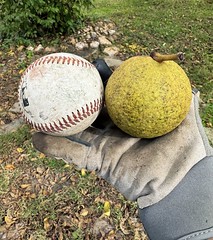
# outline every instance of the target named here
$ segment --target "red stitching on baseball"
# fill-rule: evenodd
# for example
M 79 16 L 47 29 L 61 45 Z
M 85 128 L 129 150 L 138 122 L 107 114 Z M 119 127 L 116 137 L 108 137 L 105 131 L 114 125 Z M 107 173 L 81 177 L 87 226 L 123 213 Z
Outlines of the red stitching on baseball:
M 76 124 L 68 114 L 67 117 L 68 120 L 70 124 L 71 122 L 71 125 L 76 125 Z
M 87 67 L 94 68 L 96 67 L 94 65 L 90 63 L 85 60 L 85 61 L 82 59 L 78 59 L 74 57 L 64 56 L 61 55 L 57 56 L 47 56 L 49 55 L 42 57 L 39 59 L 38 59 L 27 68 L 24 73 L 23 76 L 35 67 L 39 65 L 52 63 L 53 64 L 57 64 L 62 63 L 60 64 L 65 64 L 69 65 L 71 63 L 73 65 L 84 67 L 89 68 Z
M 69 65 L 71 63 L 74 67 L 74 65 L 89 68 L 94 68 L 96 67 L 92 64 L 86 61 L 83 61 L 81 58 L 80 60 L 75 58 L 76 57 L 58 56 L 45 56 L 39 59 L 38 59 L 27 68 L 23 74 L 22 78 L 31 70 L 35 67 L 39 65 L 47 64 L 51 63 L 54 64 L 54 63 L 58 64 L 60 63 Z M 62 63 L 61 61 L 62 59 Z
M 62 119 L 66 127 L 68 127 L 68 128 L 72 126 L 67 122 L 65 118 L 62 117 Z
M 86 112 L 87 116 L 90 116 L 90 112 L 89 107 L 86 103 Z
M 56 131 L 55 130 L 51 123 L 50 122 L 50 127 L 52 132 Z
M 75 113 L 72 112 L 72 115 L 74 122 L 80 122 L 78 118 L 75 114 Z
M 45 124 L 45 130 L 46 128 L 48 132 L 52 132 L 50 128 L 49 128 L 47 124 Z
M 67 120 L 63 117 L 57 121 L 59 122 L 57 124 L 55 120 L 53 123 L 43 123 L 45 124 L 39 123 L 34 123 L 31 121 L 23 114 L 24 121 L 28 124 L 30 125 L 38 131 L 40 131 L 48 133 L 48 132 L 51 133 L 60 132 L 71 127 L 71 128 L 79 123 L 83 120 L 85 119 L 92 114 L 100 110 L 102 106 L 102 99 L 96 99 L 98 100 L 94 100 L 94 103 L 90 102 L 90 108 L 87 103 L 86 106 L 81 108 L 81 111 L 79 110 L 78 109 L 76 113 L 72 112 L 71 115 L 67 115 Z

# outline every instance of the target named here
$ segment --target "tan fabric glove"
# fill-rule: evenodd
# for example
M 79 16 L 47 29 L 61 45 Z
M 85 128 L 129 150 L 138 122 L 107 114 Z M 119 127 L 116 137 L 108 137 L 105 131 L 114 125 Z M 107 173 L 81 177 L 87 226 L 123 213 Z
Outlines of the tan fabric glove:
M 137 200 L 140 209 L 151 205 L 159 201 L 169 194 L 195 164 L 202 159 L 212 153 L 212 148 L 210 147 L 202 126 L 198 111 L 198 97 L 193 95 L 190 111 L 181 125 L 171 132 L 161 137 L 150 139 L 133 138 L 120 130 L 110 122 L 105 129 L 99 129 L 91 127 L 80 133 L 69 138 L 58 137 L 47 135 L 43 133 L 37 133 L 33 135 L 33 144 L 36 149 L 49 156 L 62 159 L 68 163 L 74 163 L 80 169 L 84 168 L 90 170 L 95 170 L 98 175 L 106 180 L 112 185 L 129 200 Z

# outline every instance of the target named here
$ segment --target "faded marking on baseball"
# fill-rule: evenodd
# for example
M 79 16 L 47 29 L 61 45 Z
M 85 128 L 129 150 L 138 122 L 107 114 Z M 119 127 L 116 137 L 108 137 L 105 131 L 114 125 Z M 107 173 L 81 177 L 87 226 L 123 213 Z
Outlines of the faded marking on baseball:
M 20 106 L 22 111 L 22 115 L 25 122 L 38 131 L 44 132 L 48 134 L 66 136 L 74 134 L 84 130 L 96 119 L 103 105 L 103 94 L 104 90 L 101 78 L 95 66 L 84 59 L 76 55 L 67 53 L 56 53 L 42 57 L 34 62 L 26 69 L 21 78 L 21 83 L 19 87 L 19 94 Z
M 67 115 L 66 118 L 62 117 L 61 119 L 58 119 L 58 124 L 57 122 L 49 123 L 42 124 L 42 123 L 39 124 L 29 120 L 23 113 L 23 117 L 26 123 L 30 125 L 32 127 L 39 131 L 42 131 L 47 133 L 49 132 L 54 133 L 58 133 L 64 130 L 76 125 L 83 120 L 92 114 L 99 111 L 102 107 L 102 99 L 96 99 L 98 100 L 94 100 L 94 103 L 90 102 L 90 108 L 87 103 L 85 107 L 82 107 L 81 111 L 77 110 L 77 112 L 76 113 L 72 112 L 71 115 Z

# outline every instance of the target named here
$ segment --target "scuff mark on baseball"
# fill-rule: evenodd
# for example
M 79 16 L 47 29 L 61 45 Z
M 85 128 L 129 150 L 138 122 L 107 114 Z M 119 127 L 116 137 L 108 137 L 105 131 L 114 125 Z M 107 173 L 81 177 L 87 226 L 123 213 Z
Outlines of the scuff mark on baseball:
M 30 65 L 23 74 L 21 78 L 21 82 L 19 88 L 19 100 L 20 106 L 24 120 L 35 129 L 51 135 L 64 136 L 69 136 L 81 132 L 90 126 L 95 120 L 99 114 L 103 104 L 104 89 L 102 81 L 98 71 L 92 64 L 83 58 L 74 54 L 68 53 L 54 53 L 41 57 Z

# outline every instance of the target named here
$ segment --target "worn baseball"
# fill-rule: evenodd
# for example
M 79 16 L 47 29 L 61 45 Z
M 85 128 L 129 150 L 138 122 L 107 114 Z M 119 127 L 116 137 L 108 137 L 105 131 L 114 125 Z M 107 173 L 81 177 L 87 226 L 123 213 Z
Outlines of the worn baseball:
M 36 130 L 52 135 L 61 136 L 69 136 L 81 132 L 90 126 L 95 120 L 99 114 L 102 107 L 104 91 L 102 80 L 97 69 L 90 62 L 79 56 L 68 53 L 54 53 L 42 57 L 31 64 L 22 75 L 19 90 L 19 100 L 22 113 L 24 120 Z

